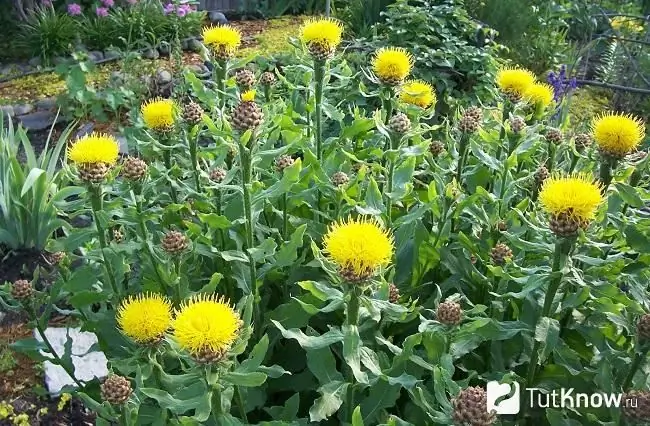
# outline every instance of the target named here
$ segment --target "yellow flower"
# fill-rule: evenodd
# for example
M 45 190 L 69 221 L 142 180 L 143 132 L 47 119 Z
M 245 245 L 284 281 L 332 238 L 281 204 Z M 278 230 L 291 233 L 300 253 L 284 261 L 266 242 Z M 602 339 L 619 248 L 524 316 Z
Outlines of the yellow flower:
M 633 151 L 640 145 L 645 136 L 645 127 L 641 119 L 630 114 L 612 113 L 606 113 L 597 117 L 592 124 L 593 138 L 602 152 L 616 157 L 621 158 Z
M 109 165 L 114 165 L 118 159 L 119 151 L 119 143 L 112 135 L 94 133 L 82 137 L 73 143 L 68 149 L 68 157 L 74 164 L 90 164 L 103 163 Z
M 544 211 L 553 217 L 557 217 L 564 214 L 582 224 L 590 222 L 595 216 L 596 211 L 603 200 L 600 187 L 589 174 L 578 173 L 564 177 L 557 175 L 546 179 L 539 194 L 539 199 Z
M 381 48 L 376 53 L 372 61 L 372 65 L 374 72 L 379 78 L 383 82 L 387 84 L 397 84 L 402 82 L 410 74 L 413 64 L 413 58 L 404 48 Z
M 250 102 L 254 101 L 256 95 L 256 91 L 253 89 L 245 91 L 241 94 L 241 98 L 242 102 Z
M 532 72 L 528 70 L 519 68 L 510 68 L 506 67 L 501 69 L 497 74 L 496 81 L 498 86 L 502 92 L 519 96 L 523 96 L 528 87 L 535 83 L 536 78 Z
M 197 294 L 182 304 L 180 310 L 176 310 L 176 317 L 173 323 L 173 335 L 180 347 L 194 355 L 200 354 L 206 351 L 214 353 L 222 353 L 229 349 L 238 336 L 241 325 L 239 316 L 225 299 L 214 294 Z
M 151 129 L 159 131 L 169 131 L 173 127 L 175 120 L 174 112 L 175 108 L 174 102 L 169 99 L 155 98 L 155 99 L 148 101 L 142 105 L 141 112 L 146 126 Z
M 421 80 L 412 80 L 406 82 L 401 88 L 399 97 L 400 101 L 404 103 L 418 106 L 422 108 L 427 108 L 432 105 L 435 105 L 437 99 L 434 88 L 428 83 Z
M 535 105 L 539 105 L 544 108 L 548 107 L 553 101 L 554 95 L 553 87 L 548 84 L 544 83 L 534 83 L 527 88 L 523 94 L 523 97 L 529 102 Z
M 300 38 L 307 46 L 315 44 L 327 50 L 334 50 L 341 43 L 343 30 L 342 24 L 337 20 L 330 18 L 317 18 L 315 19 L 310 19 L 302 25 Z
M 172 315 L 171 304 L 167 298 L 158 294 L 151 293 L 134 296 L 130 296 L 122 302 L 117 312 L 117 323 L 124 334 L 136 342 L 141 344 L 150 343 L 154 343 L 160 339 L 169 328 L 172 320 Z
M 215 52 L 219 53 L 221 56 L 226 57 L 231 56 L 241 44 L 241 32 L 236 28 L 229 25 L 219 25 L 204 28 L 202 34 L 204 44 Z
M 394 241 L 392 235 L 379 224 L 376 219 L 362 217 L 355 219 L 350 218 L 331 224 L 323 240 L 324 250 L 328 256 L 339 268 L 355 277 L 364 278 L 370 277 L 377 269 L 390 263 L 394 250 Z

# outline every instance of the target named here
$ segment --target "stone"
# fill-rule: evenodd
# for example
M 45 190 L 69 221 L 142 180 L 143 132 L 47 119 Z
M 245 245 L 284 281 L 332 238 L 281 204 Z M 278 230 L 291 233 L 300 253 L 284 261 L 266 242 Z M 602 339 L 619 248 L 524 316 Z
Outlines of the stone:
M 129 152 L 127 140 L 125 136 L 121 135 L 114 135 L 119 144 L 119 151 L 120 155 L 127 156 Z
M 121 57 L 121 53 L 118 50 L 110 49 L 103 52 L 104 58 L 106 60 L 112 60 L 117 59 Z
M 100 51 L 91 51 L 89 52 L 88 53 L 88 58 L 94 62 L 98 62 L 103 60 L 104 58 L 104 53 Z
M 81 126 L 75 135 L 75 139 L 78 139 L 85 136 L 89 134 L 93 131 L 94 127 L 94 125 L 92 122 L 88 122 Z
M 146 59 L 156 59 L 160 56 L 157 50 L 155 49 L 147 49 L 142 52 L 142 57 Z
M 22 104 L 20 105 L 14 105 L 13 108 L 15 115 L 18 116 L 24 115 L 29 113 L 33 111 L 34 109 L 34 105 L 30 104 Z
M 161 56 L 169 56 L 171 52 L 171 48 L 170 44 L 166 42 L 162 42 L 158 47 L 158 51 Z
M 63 119 L 60 115 L 57 120 L 57 116 L 55 111 L 42 110 L 18 117 L 20 123 L 28 130 L 42 130 L 50 128 L 56 121 L 60 121 Z
M 173 78 L 171 73 L 167 70 L 163 69 L 159 69 L 156 73 L 156 80 L 158 84 L 162 84 L 163 85 L 171 83 Z
M 185 39 L 181 41 L 181 48 L 184 52 L 185 51 L 189 50 L 189 39 Z
M 226 24 L 228 23 L 228 19 L 226 17 L 222 12 L 218 11 L 211 11 L 209 12 L 208 13 L 208 17 L 211 23 L 216 24 Z
M 66 341 L 72 340 L 71 350 L 71 360 L 74 368 L 73 373 L 79 382 L 88 382 L 96 378 L 101 379 L 108 375 L 108 362 L 106 356 L 101 351 L 90 351 L 93 345 L 97 344 L 98 340 L 95 334 L 90 332 L 83 332 L 78 328 L 48 327 L 44 333 L 54 350 L 61 358 L 64 354 Z M 43 366 L 46 386 L 51 396 L 59 395 L 65 386 L 71 386 L 76 387 L 73 380 L 63 368 L 48 361 L 44 361 Z M 43 341 L 40 335 L 35 329 L 34 336 L 38 341 Z M 41 351 L 44 356 L 51 357 L 51 355 Z
M 188 50 L 194 52 L 200 52 L 202 48 L 202 43 L 198 40 L 194 38 L 189 40 L 188 41 Z
M 55 65 L 58 65 L 67 63 L 68 62 L 68 58 L 66 57 L 54 57 L 53 61 L 51 62 Z
M 210 77 L 211 73 L 209 69 L 203 65 L 198 64 L 194 64 L 189 66 L 189 70 L 196 75 L 197 78 L 202 79 L 206 79 Z
M 0 112 L 3 118 L 12 117 L 16 114 L 15 113 L 13 107 L 14 106 L 8 105 L 2 105 L 4 106 L 0 106 Z
M 39 57 L 32 57 L 28 62 L 28 64 L 32 67 L 37 67 L 42 65 L 42 59 Z
M 53 109 L 56 107 L 57 98 L 55 97 L 48 97 L 46 98 L 40 99 L 40 100 L 36 102 L 36 108 L 40 110 L 44 110 Z

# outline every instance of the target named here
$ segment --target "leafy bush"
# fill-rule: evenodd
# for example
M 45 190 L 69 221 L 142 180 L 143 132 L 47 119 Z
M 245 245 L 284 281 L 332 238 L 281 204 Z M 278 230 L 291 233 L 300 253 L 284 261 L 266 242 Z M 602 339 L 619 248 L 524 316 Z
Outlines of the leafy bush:
M 21 24 L 21 29 L 19 37 L 21 45 L 29 55 L 42 58 L 45 64 L 49 64 L 54 57 L 66 55 L 73 51 L 77 36 L 77 32 L 78 28 L 74 19 L 66 14 L 57 12 L 53 9 L 48 7 L 43 7 L 30 14 L 27 21 Z
M 394 3 L 394 0 L 371 0 L 367 1 L 361 0 L 354 0 L 350 1 L 340 2 L 333 1 L 333 7 L 335 10 L 335 16 L 346 23 L 346 27 L 351 34 L 358 37 L 365 37 L 370 36 L 371 30 L 373 25 L 381 21 L 382 14 L 390 4 Z
M 42 251 L 55 232 L 63 227 L 67 227 L 68 223 L 58 217 L 58 211 L 54 204 L 57 200 L 61 200 L 69 193 L 69 189 L 58 189 L 60 173 L 57 169 L 61 153 L 64 149 L 73 127 L 66 129 L 51 150 L 47 149 L 52 141 L 48 138 L 45 149 L 37 158 L 26 133 L 22 128 L 14 129 L 12 122 L 8 120 L 6 129 L 0 114 L 0 244 L 12 250 L 34 250 Z M 22 150 L 25 158 L 24 164 L 18 157 Z

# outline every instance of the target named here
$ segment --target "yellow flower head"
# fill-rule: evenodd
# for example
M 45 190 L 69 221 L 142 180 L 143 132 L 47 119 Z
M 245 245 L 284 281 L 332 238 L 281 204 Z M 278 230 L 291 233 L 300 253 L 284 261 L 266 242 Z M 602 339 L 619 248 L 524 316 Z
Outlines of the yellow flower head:
M 241 94 L 241 98 L 242 102 L 250 102 L 254 101 L 256 95 L 256 91 L 253 89 L 251 89 L 246 91 Z
M 303 42 L 307 45 L 316 44 L 328 50 L 333 50 L 341 43 L 343 30 L 342 24 L 337 20 L 330 18 L 318 18 L 314 19 L 310 19 L 302 25 L 300 37 Z
M 89 164 L 104 163 L 110 165 L 114 165 L 118 159 L 119 151 L 119 143 L 114 137 L 107 134 L 102 134 L 94 133 L 80 138 L 71 145 L 68 149 L 68 157 L 74 164 Z
M 523 96 L 526 100 L 532 104 L 536 105 L 540 105 L 544 108 L 548 107 L 553 101 L 554 96 L 554 92 L 552 87 L 548 84 L 544 83 L 534 83 L 527 88 L 523 94 Z
M 535 83 L 536 79 L 532 72 L 528 70 L 519 68 L 503 68 L 497 73 L 496 80 L 497 84 L 501 91 L 505 93 L 511 93 L 519 96 L 523 96 L 528 87 Z
M 146 126 L 151 129 L 159 131 L 168 131 L 173 127 L 175 120 L 175 105 L 173 101 L 169 99 L 155 98 L 155 99 L 148 101 L 142 105 L 141 112 Z
M 229 25 L 218 25 L 204 28 L 202 34 L 204 44 L 213 50 L 228 55 L 232 55 L 241 44 L 241 32 L 236 28 Z
M 641 119 L 630 114 L 610 113 L 606 113 L 597 117 L 592 124 L 593 138 L 597 144 L 600 150 L 608 154 L 621 158 L 633 151 L 638 147 L 645 137 L 645 126 Z
M 159 340 L 169 328 L 172 320 L 172 311 L 170 302 L 166 297 L 153 293 L 148 293 L 135 296 L 130 296 L 122 302 L 117 312 L 117 322 L 120 328 L 125 335 L 138 343 L 153 343 Z
M 239 316 L 225 299 L 214 294 L 202 294 L 195 295 L 181 305 L 180 309 L 176 311 L 176 317 L 173 322 L 173 336 L 181 348 L 194 355 L 207 351 L 216 353 L 227 351 L 231 346 L 238 336 L 241 325 Z
M 550 215 L 556 217 L 563 213 L 576 220 L 582 223 L 588 223 L 594 218 L 597 209 L 603 200 L 600 186 L 594 182 L 593 177 L 588 174 L 579 173 L 564 177 L 556 175 L 545 180 L 539 195 L 539 199 L 544 211 Z
M 358 276 L 366 276 L 373 273 L 380 267 L 390 263 L 394 250 L 394 239 L 375 219 L 362 218 L 343 220 L 330 225 L 323 242 L 324 250 L 332 261 L 341 269 L 349 271 Z
M 394 48 L 382 48 L 377 51 L 372 61 L 372 65 L 374 72 L 382 82 L 389 82 L 396 84 L 404 80 L 411 72 L 413 64 L 413 59 L 410 53 L 402 48 Z
M 436 103 L 437 99 L 435 91 L 430 84 L 421 80 L 412 80 L 406 82 L 401 88 L 399 97 L 400 101 L 404 103 L 418 106 L 422 108 L 427 108 Z

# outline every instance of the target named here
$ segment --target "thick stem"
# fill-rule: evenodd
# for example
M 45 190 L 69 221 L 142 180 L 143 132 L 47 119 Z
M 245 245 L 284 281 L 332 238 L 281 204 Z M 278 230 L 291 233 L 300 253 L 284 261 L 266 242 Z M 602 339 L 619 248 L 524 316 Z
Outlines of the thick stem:
M 392 156 L 388 159 L 388 169 L 387 182 L 386 201 L 387 217 L 389 225 L 392 222 L 392 194 L 394 187 L 394 175 L 396 164 L 397 159 Z M 399 136 L 393 135 L 390 139 L 390 149 L 394 151 L 398 149 L 399 145 Z
M 177 306 L 180 306 L 183 298 L 181 282 L 180 266 L 180 258 L 176 257 L 174 260 L 175 287 L 176 299 Z
M 282 232 L 282 236 L 284 241 L 288 241 L 288 195 L 286 192 L 283 194 L 282 209 L 283 221 Z
M 458 154 L 459 154 L 458 164 L 456 172 L 456 180 L 459 186 L 461 183 L 462 173 L 467 154 L 469 141 L 469 135 L 464 132 L 461 136 L 459 144 L 459 150 Z
M 252 155 L 256 142 L 255 135 L 252 135 L 249 141 L 249 147 L 247 148 L 240 141 L 240 159 L 241 175 L 245 220 L 246 248 L 249 260 L 250 279 L 254 297 L 255 312 L 256 324 L 261 324 L 261 315 L 259 303 L 260 301 L 259 289 L 257 285 L 255 261 L 250 252 L 254 245 L 254 238 L 253 231 L 254 227 L 252 215 L 252 206 L 250 190 L 252 178 Z M 261 325 L 256 329 L 261 330 Z
M 103 200 L 102 186 L 96 186 L 92 185 L 88 187 L 91 198 L 91 204 L 94 222 L 96 226 L 102 257 L 106 272 L 107 278 L 110 284 L 114 294 L 115 303 L 118 301 L 120 292 L 119 292 L 111 264 L 106 257 L 105 250 L 107 248 L 106 233 L 101 224 L 98 212 L 102 210 Z
M 382 106 L 386 113 L 385 119 L 384 120 L 384 124 L 387 126 L 393 113 L 393 91 L 390 87 L 387 91 L 386 97 L 382 99 Z M 392 138 L 388 138 L 386 141 L 386 150 L 390 149 L 392 142 Z
M 224 108 L 226 101 L 226 95 L 225 88 L 227 69 L 227 62 L 224 60 L 217 60 L 215 66 L 215 77 L 219 94 L 219 100 L 218 104 L 220 109 Z
M 317 159 L 322 167 L 323 163 L 323 153 L 322 130 L 322 111 L 323 93 L 325 74 L 325 61 L 314 60 L 315 106 L 315 133 L 316 151 Z M 319 189 L 317 192 L 317 210 L 320 210 L 322 195 Z M 315 215 L 315 218 L 318 222 L 320 216 Z
M 196 193 L 201 193 L 200 180 L 200 170 L 198 164 L 198 143 L 197 138 L 194 138 L 189 135 L 188 140 L 190 155 L 193 171 L 193 175 Z
M 630 368 L 622 386 L 623 391 L 626 391 L 631 385 L 635 374 L 645 359 L 650 348 L 650 346 L 646 346 L 646 347 L 635 353 L 635 356 L 633 362 L 630 366 Z
M 158 265 L 159 263 L 156 259 L 152 249 L 149 243 L 148 232 L 144 219 L 141 201 L 137 199 L 136 204 L 136 210 L 138 214 L 139 222 L 139 226 L 143 243 L 147 250 L 148 255 L 150 259 L 152 267 L 160 284 L 162 285 L 166 285 L 166 281 L 162 277 L 158 269 Z M 141 194 L 137 194 L 138 198 Z
M 502 111 L 501 128 L 499 138 L 499 145 L 496 152 L 495 157 L 499 161 L 501 156 L 503 143 L 506 135 L 506 130 L 504 122 L 508 117 L 512 109 L 512 105 L 510 101 L 504 100 Z
M 271 86 L 269 85 L 265 85 L 264 88 L 264 93 L 265 101 L 266 103 L 270 103 L 271 99 Z
M 549 175 L 551 174 L 553 170 L 555 165 L 556 147 L 555 143 L 551 142 L 548 142 L 548 155 L 547 168 Z
M 612 170 L 616 165 L 616 161 L 604 158 L 601 161 L 599 172 L 599 179 L 602 185 L 602 190 L 604 194 L 606 192 L 612 180 Z
M 173 166 L 172 157 L 172 151 L 170 145 L 170 141 L 166 135 L 163 139 L 165 145 L 165 149 L 163 153 L 163 158 L 166 169 L 168 174 L 170 174 Z M 178 203 L 177 195 L 171 177 L 170 179 L 170 196 L 174 204 Z
M 347 325 L 354 326 L 358 326 L 359 316 L 359 310 L 360 304 L 358 291 L 358 287 L 354 285 L 350 285 L 349 296 L 349 300 L 347 305 L 346 314 L 346 321 Z
M 234 386 L 234 389 L 238 407 L 239 409 L 241 420 L 243 420 L 245 424 L 248 424 L 245 401 L 244 400 L 239 386 Z

